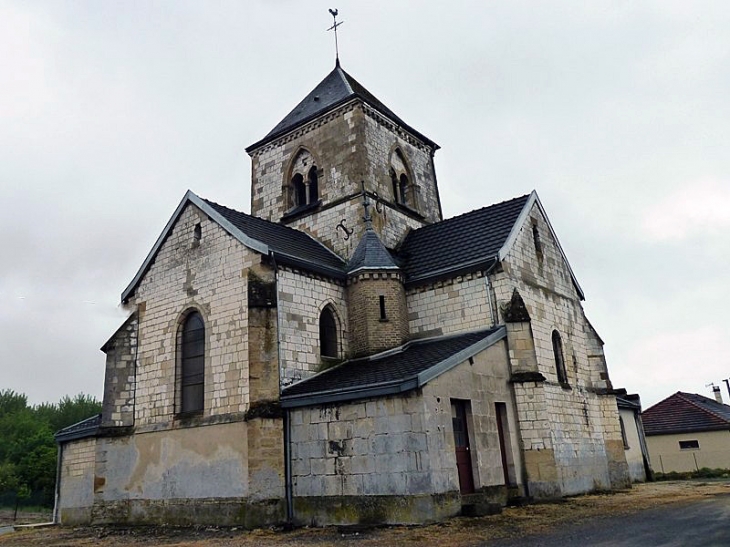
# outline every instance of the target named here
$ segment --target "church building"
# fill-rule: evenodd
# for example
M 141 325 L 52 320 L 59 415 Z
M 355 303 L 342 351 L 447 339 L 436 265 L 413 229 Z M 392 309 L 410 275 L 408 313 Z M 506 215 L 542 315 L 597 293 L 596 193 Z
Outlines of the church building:
M 438 145 L 409 125 L 342 69 L 339 63 L 270 133 L 246 149 L 252 160 L 251 215 L 187 191 L 121 298 L 129 317 L 102 347 L 107 359 L 102 413 L 56 434 L 60 449 L 56 517 L 61 523 L 268 525 L 283 522 L 298 524 L 423 523 L 453 516 L 495 511 L 512 499 L 546 499 L 630 485 L 616 399 L 599 337 L 583 312 L 583 293 L 535 191 L 444 220 L 433 160 Z

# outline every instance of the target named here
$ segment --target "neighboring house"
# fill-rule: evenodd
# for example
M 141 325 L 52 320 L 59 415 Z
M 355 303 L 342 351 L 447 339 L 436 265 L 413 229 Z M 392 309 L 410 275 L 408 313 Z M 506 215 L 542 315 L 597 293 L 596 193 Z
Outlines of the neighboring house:
M 600 339 L 582 311 L 584 296 L 536 192 L 444 220 L 434 170 L 435 143 L 404 122 L 336 64 L 332 72 L 263 139 L 246 149 L 252 159 L 251 216 L 187 192 L 121 298 L 129 317 L 101 349 L 108 355 L 102 416 L 58 433 L 61 455 L 57 510 L 61 522 L 268 524 L 288 520 L 297 523 L 421 523 L 504 503 L 513 497 L 549 498 L 628 486 L 629 475 L 617 408 Z
M 650 457 L 655 471 L 665 473 L 694 471 L 704 468 L 730 469 L 730 406 L 701 395 L 682 392 L 677 392 L 644 411 L 642 416 Z
M 643 482 L 652 478 L 652 473 L 648 449 L 641 417 L 641 403 L 638 394 L 617 394 L 616 400 L 619 411 L 622 436 L 631 482 Z

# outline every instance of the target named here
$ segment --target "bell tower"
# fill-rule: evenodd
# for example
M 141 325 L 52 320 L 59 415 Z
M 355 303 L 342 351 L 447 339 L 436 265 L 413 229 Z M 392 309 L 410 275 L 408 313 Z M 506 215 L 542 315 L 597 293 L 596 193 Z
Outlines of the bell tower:
M 345 259 L 349 259 L 365 232 L 360 203 L 364 193 L 374 202 L 372 228 L 386 247 L 394 248 L 410 229 L 443 220 L 433 160 L 438 145 L 408 125 L 341 68 L 338 60 L 333 70 L 278 124 L 262 139 L 245 149 L 252 159 L 251 214 L 306 231 Z

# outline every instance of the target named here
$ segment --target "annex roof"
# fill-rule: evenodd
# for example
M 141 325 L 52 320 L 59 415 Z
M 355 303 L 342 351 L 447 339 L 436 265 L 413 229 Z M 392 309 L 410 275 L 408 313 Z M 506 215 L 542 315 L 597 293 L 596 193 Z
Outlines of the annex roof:
M 55 433 L 54 437 L 57 443 L 60 443 L 84 438 L 93 436 L 97 434 L 99 430 L 101 422 L 101 414 L 98 414 L 62 429 Z
M 723 404 L 701 395 L 678 391 L 674 394 L 645 410 L 642 414 L 642 419 L 646 435 L 657 435 L 719 430 L 730 430 L 730 406 Z
M 345 401 L 405 392 L 418 388 L 506 337 L 506 329 L 502 326 L 486 330 L 412 341 L 400 347 L 368 357 L 347 361 L 333 368 L 285 388 L 282 393 L 281 402 L 283 407 L 296 407 Z
M 325 113 L 355 98 L 359 98 L 431 146 L 438 147 L 435 143 L 408 125 L 387 107 L 369 91 L 341 68 L 339 61 L 337 61 L 334 69 L 286 116 L 262 139 L 248 147 L 245 151 L 249 152 L 303 124 L 308 122 Z
M 304 232 L 249 215 L 201 198 L 189 190 L 178 206 L 132 281 L 122 293 L 122 302 L 126 301 L 134 291 L 154 261 L 157 253 L 187 205 L 192 204 L 196 206 L 246 247 L 265 255 L 272 254 L 277 262 L 301 268 L 335 278 L 344 279 L 346 265 L 344 261 L 322 244 Z
M 398 259 L 406 275 L 406 285 L 413 285 L 453 276 L 479 269 L 488 269 L 497 262 L 503 260 L 514 243 L 533 206 L 537 206 L 545 219 L 548 227 L 569 270 L 575 287 L 582 300 L 584 296 L 545 212 L 535 191 L 529 194 L 473 211 L 413 230 L 406 237 L 398 250 Z

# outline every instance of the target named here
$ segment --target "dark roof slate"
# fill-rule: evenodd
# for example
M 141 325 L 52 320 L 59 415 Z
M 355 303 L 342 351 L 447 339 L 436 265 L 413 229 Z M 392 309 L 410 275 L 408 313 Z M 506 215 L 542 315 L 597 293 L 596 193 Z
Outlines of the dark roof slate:
M 325 113 L 354 98 L 358 97 L 400 125 L 406 128 L 427 143 L 436 146 L 432 141 L 406 124 L 368 90 L 342 69 L 338 61 L 334 69 L 286 116 L 262 139 L 246 149 L 250 151 Z
M 508 238 L 518 218 L 529 198 L 530 194 L 479 209 L 433 224 L 413 230 L 408 234 L 398 251 L 398 256 L 406 275 L 406 283 L 431 279 L 447 273 L 453 274 L 476 264 L 487 266 L 496 261 L 500 250 Z
M 438 370 L 445 371 L 506 336 L 504 326 L 495 328 L 435 338 L 412 341 L 399 348 L 368 357 L 346 361 L 340 365 L 284 389 L 281 398 L 283 406 L 306 406 L 295 402 L 297 399 L 308 404 L 339 400 L 350 400 L 371 396 L 402 392 L 417 388 L 424 383 L 424 373 Z
M 719 430 L 730 430 L 730 406 L 719 403 L 712 399 L 697 394 L 678 392 L 649 408 L 642 413 L 642 419 L 646 435 L 652 435 Z
M 347 269 L 349 273 L 362 269 L 397 269 L 398 267 L 389 252 L 385 247 L 372 227 L 368 227 L 365 232 L 350 260 Z
M 344 276 L 346 263 L 333 252 L 303 231 L 297 230 L 244 213 L 204 199 L 203 200 L 237 228 L 250 237 L 267 245 L 277 256 L 277 260 L 291 263 L 305 267 L 309 265 L 322 267 L 329 273 L 339 277 Z
M 76 440 L 96 435 L 99 430 L 101 422 L 101 414 L 98 414 L 60 430 L 54 434 L 56 442 L 64 442 L 72 440 Z

